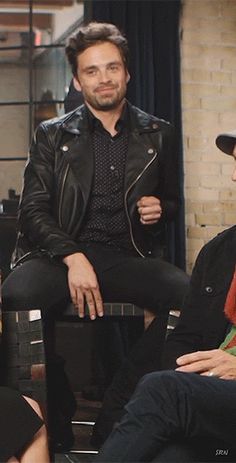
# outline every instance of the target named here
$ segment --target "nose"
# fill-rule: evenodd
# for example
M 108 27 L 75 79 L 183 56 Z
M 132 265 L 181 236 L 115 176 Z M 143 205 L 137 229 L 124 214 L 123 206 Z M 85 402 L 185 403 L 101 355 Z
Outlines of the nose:
M 102 69 L 104 70 L 100 70 L 100 82 L 106 82 L 110 81 L 109 71 L 106 69 Z
M 234 167 L 234 170 L 233 170 L 231 178 L 232 178 L 232 181 L 236 182 L 236 167 Z

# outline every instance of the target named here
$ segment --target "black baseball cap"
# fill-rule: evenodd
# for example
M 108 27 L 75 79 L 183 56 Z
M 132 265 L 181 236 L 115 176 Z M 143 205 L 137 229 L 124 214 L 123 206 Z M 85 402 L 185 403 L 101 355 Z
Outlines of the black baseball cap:
M 233 153 L 234 147 L 236 143 L 236 130 L 228 133 L 225 133 L 218 135 L 215 142 L 217 147 L 223 152 L 229 155 L 232 155 Z

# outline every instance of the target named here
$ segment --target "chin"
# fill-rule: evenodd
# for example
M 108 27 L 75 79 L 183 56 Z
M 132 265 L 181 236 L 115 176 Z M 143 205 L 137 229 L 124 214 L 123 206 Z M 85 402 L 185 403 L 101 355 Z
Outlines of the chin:
M 112 104 L 101 105 L 96 109 L 99 109 L 103 111 L 107 111 L 112 110 L 118 107 L 120 105 L 116 103 L 114 103 Z
M 97 109 L 103 110 L 104 111 L 108 111 L 114 109 L 115 109 L 120 105 L 121 101 L 113 100 L 108 100 L 110 101 L 105 101 L 97 102 Z

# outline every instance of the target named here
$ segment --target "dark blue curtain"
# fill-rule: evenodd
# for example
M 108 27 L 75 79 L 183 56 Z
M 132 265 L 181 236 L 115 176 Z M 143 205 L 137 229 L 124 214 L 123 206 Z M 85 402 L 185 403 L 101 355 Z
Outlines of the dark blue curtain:
M 129 42 L 130 54 L 130 70 L 131 78 L 128 91 L 128 99 L 134 104 L 146 111 L 171 122 L 176 127 L 178 142 L 178 149 L 179 169 L 178 174 L 182 200 L 182 204 L 177 218 L 174 223 L 167 227 L 167 238 L 169 259 L 180 267 L 185 269 L 185 235 L 183 189 L 183 166 L 181 120 L 180 75 L 179 30 L 179 20 L 181 4 L 180 0 L 122 0 L 92 0 L 91 2 L 85 1 L 85 22 L 93 20 L 110 22 L 116 24 L 125 34 Z

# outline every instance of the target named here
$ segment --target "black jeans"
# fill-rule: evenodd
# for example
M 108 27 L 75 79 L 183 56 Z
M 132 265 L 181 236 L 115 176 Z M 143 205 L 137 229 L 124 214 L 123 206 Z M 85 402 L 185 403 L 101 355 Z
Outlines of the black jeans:
M 187 462 L 227 461 L 236 462 L 236 448 L 235 436 L 236 428 L 236 381 L 205 377 L 199 375 L 172 371 L 165 371 L 148 374 L 139 383 L 133 396 L 125 408 L 127 413 L 116 427 L 101 449 L 95 463 L 133 463 L 154 461 L 159 462 Z M 184 451 L 179 453 L 178 460 L 178 444 L 168 448 L 167 443 L 186 442 L 186 451 L 189 459 L 184 459 Z
M 158 313 L 165 312 L 171 307 L 181 307 L 186 290 L 188 286 L 189 278 L 184 272 L 171 264 L 159 258 L 142 258 L 131 253 L 119 250 L 115 250 L 110 247 L 96 244 L 83 245 L 82 251 L 94 267 L 98 280 L 103 299 L 109 302 L 130 302 Z M 67 266 L 53 259 L 45 257 L 28 260 L 11 272 L 4 282 L 2 290 L 3 302 L 3 308 L 9 310 L 21 310 L 31 307 L 38 307 L 47 312 L 53 309 L 58 303 L 70 300 L 69 290 L 67 280 Z
M 113 249 L 107 246 L 92 244 L 83 246 L 83 251 L 93 266 L 97 276 L 103 299 L 109 302 L 129 302 L 151 310 L 158 315 L 152 324 L 139 340 L 137 345 L 133 349 L 122 367 L 115 377 L 107 393 L 102 410 L 94 431 L 94 446 L 100 446 L 112 429 L 114 422 L 121 418 L 124 406 L 129 399 L 139 379 L 146 373 L 156 370 L 159 366 L 160 356 L 165 334 L 166 324 L 169 308 L 182 308 L 184 296 L 188 288 L 189 278 L 183 271 L 159 258 L 142 258 L 131 253 Z M 67 280 L 67 267 L 63 264 L 45 256 L 27 261 L 12 271 L 3 284 L 2 292 L 3 300 L 3 310 L 22 310 L 30 308 L 41 308 L 44 313 L 44 318 L 48 357 L 53 351 L 53 324 L 57 310 L 63 310 L 63 306 L 70 300 L 69 290 Z

